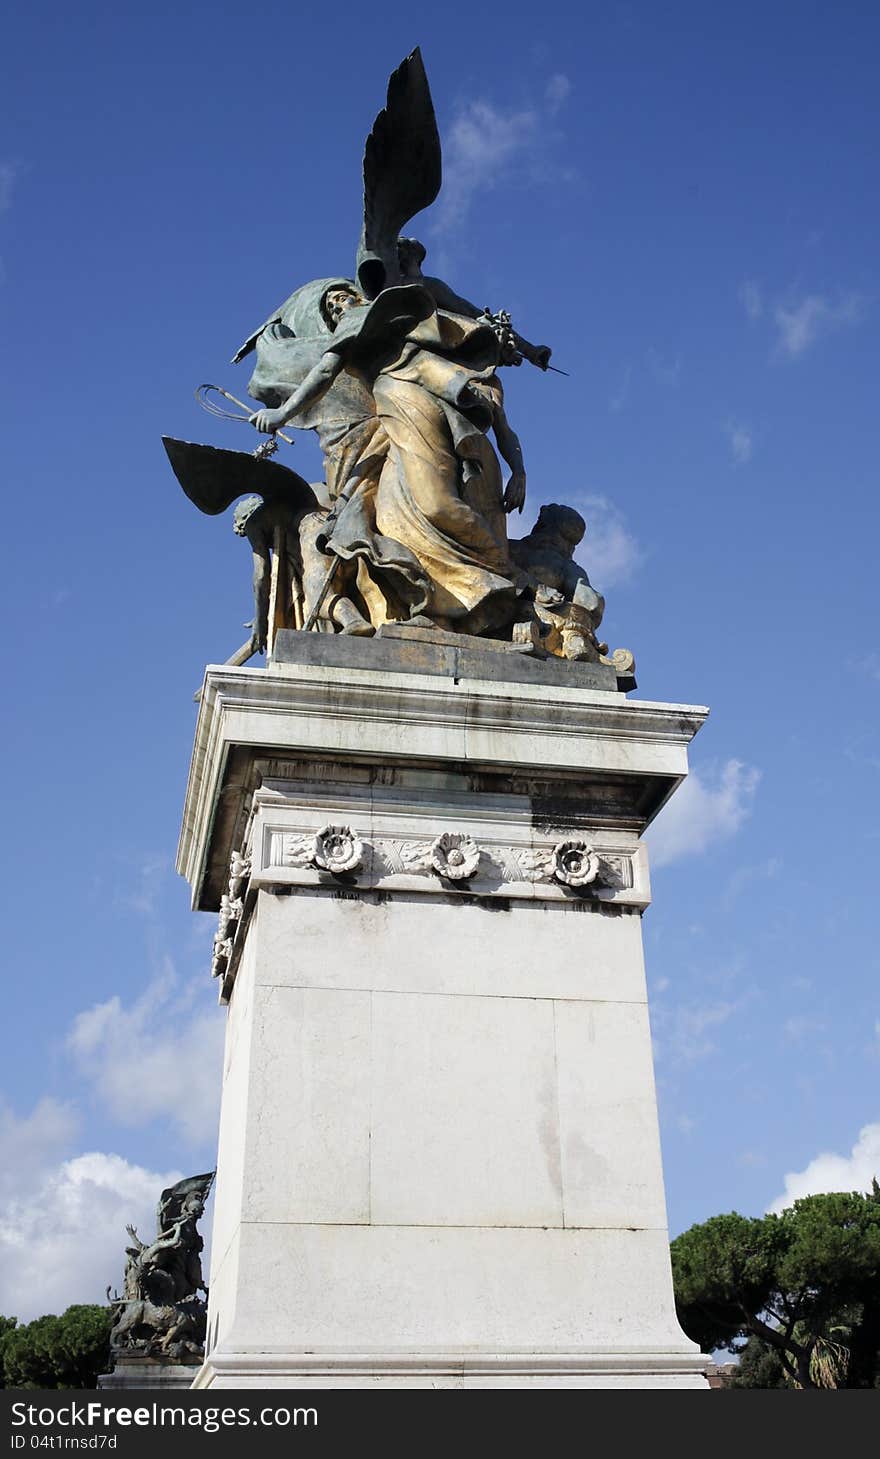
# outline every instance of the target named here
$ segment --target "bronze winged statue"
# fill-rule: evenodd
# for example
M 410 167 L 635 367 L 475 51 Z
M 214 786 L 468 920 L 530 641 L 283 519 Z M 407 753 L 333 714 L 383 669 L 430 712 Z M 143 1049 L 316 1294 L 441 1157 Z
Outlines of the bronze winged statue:
M 236 530 L 250 538 L 255 560 L 255 614 L 251 639 L 229 662 L 241 662 L 258 648 L 271 647 L 278 626 L 368 635 L 391 623 L 522 642 L 529 652 L 598 658 L 601 648 L 592 632 L 602 613 L 594 608 L 586 636 L 566 635 L 567 650 L 536 607 L 537 582 L 526 547 L 513 553 L 508 539 L 507 515 L 524 507 L 526 476 L 520 442 L 506 415 L 500 369 L 527 361 L 547 370 L 551 349 L 532 344 L 514 329 L 508 314 L 479 308 L 422 269 L 426 248 L 402 230 L 438 197 L 442 179 L 440 138 L 424 64 L 418 47 L 391 73 L 386 100 L 367 137 L 363 163 L 363 223 L 352 275 L 314 279 L 295 289 L 241 345 L 233 362 L 256 355 L 247 391 L 261 406 L 248 417 L 256 430 L 273 438 L 283 425 L 317 433 L 326 481 L 313 491 L 292 472 L 268 505 L 252 464 L 239 471 L 240 492 L 256 491 L 261 498 L 248 513 L 239 508 Z M 211 511 L 190 479 L 209 464 L 196 447 L 166 441 L 178 479 L 198 506 Z M 224 462 L 224 480 L 232 489 L 236 467 Z

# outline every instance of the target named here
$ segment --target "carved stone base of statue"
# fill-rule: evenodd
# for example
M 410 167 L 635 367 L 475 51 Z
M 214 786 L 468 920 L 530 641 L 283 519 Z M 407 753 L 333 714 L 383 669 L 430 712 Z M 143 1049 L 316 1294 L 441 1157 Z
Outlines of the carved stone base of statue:
M 144 1356 L 130 1355 L 116 1361 L 112 1371 L 98 1376 L 97 1385 L 98 1389 L 190 1389 L 201 1365 L 197 1361 L 186 1363 L 171 1363 Z
M 642 952 L 641 916 L 651 900 L 642 830 L 687 772 L 687 747 L 707 711 L 686 706 L 628 702 L 603 664 L 572 664 L 568 686 L 538 678 L 543 664 L 506 654 L 507 676 L 475 677 L 472 665 L 413 662 L 413 645 L 390 638 L 349 640 L 332 661 L 315 661 L 292 633 L 268 669 L 210 668 L 203 689 L 178 862 L 198 908 L 220 910 L 213 962 L 228 1017 L 205 1361 L 194 1386 L 236 1388 L 705 1388 L 705 1360 L 678 1327 L 674 1311 Z

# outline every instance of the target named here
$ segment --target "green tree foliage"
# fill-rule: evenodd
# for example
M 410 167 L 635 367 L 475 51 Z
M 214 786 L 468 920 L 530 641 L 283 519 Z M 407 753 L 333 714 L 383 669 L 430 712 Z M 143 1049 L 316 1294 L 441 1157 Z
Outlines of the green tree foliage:
M 111 1309 L 96 1305 L 76 1305 L 69 1307 L 61 1316 L 47 1315 L 20 1326 L 15 1319 L 0 1318 L 0 1358 L 3 1386 L 8 1388 L 61 1389 L 96 1387 L 97 1374 L 108 1369 Z
M 737 1372 L 729 1382 L 728 1386 L 734 1388 L 787 1388 L 791 1386 L 786 1378 L 780 1357 L 774 1348 L 767 1345 L 762 1339 L 752 1335 L 748 1339 L 741 1351 Z
M 739 1386 L 780 1386 L 776 1381 L 750 1381 L 783 1373 L 785 1385 L 800 1388 L 880 1387 L 880 1188 L 874 1180 L 872 1193 L 833 1193 L 805 1197 L 780 1214 L 748 1219 L 736 1213 L 714 1217 L 677 1237 L 671 1248 L 677 1307 L 683 1329 L 707 1352 L 722 1347 L 749 1358 Z
M 8 1317 L 0 1315 L 0 1388 L 6 1386 L 4 1380 L 4 1356 L 6 1344 L 8 1337 L 17 1328 L 17 1318 L 13 1317 Z

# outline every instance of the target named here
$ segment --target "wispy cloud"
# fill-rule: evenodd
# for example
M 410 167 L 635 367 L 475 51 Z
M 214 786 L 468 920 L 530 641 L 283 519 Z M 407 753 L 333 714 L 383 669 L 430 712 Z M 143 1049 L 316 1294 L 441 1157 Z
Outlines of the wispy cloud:
M 585 517 L 587 529 L 583 542 L 576 555 L 586 568 L 598 590 L 604 591 L 631 578 L 643 561 L 644 553 L 636 538 L 630 530 L 624 515 L 608 498 L 601 494 L 573 493 L 569 498 L 570 504 Z
M 873 1177 L 880 1177 L 880 1123 L 870 1123 L 861 1128 L 856 1141 L 848 1155 L 825 1152 L 818 1155 L 801 1171 L 787 1173 L 784 1178 L 784 1191 L 768 1206 L 768 1211 L 778 1213 L 798 1199 L 811 1194 L 839 1191 L 869 1191 Z
M 759 863 L 743 865 L 735 870 L 731 876 L 723 896 L 724 905 L 729 908 L 748 888 L 756 883 L 763 884 L 776 878 L 783 865 L 781 858 L 771 857 Z
M 740 421 L 730 419 L 724 424 L 723 429 L 728 441 L 731 463 L 736 466 L 745 465 L 751 460 L 753 449 L 753 433 L 751 427 Z
M 20 164 L 4 160 L 0 165 L 0 215 L 11 207 L 14 187 L 21 171 Z
M 701 852 L 718 841 L 726 839 L 736 833 L 750 813 L 760 776 L 760 771 L 735 759 L 729 759 L 719 771 L 692 771 L 646 834 L 654 867 L 663 866 L 683 857 Z
M 548 109 L 555 114 L 567 99 L 572 89 L 572 84 L 569 78 L 563 73 L 555 73 L 549 79 L 545 88 L 545 99 Z
M 810 294 L 795 302 L 777 304 L 773 311 L 773 321 L 777 332 L 776 351 L 779 357 L 789 360 L 800 358 L 819 338 L 835 330 L 860 323 L 866 315 L 867 301 L 860 293 L 851 292 L 838 295 L 836 299 L 820 294 Z
M 652 347 L 646 351 L 646 362 L 651 373 L 656 382 L 667 387 L 677 387 L 680 382 L 682 363 L 680 355 L 666 357 Z
M 120 906 L 137 913 L 150 922 L 157 921 L 161 899 L 171 863 L 167 854 L 145 853 L 137 867 L 134 879 L 127 878 L 125 889 L 117 894 L 117 899 Z
M 762 1152 L 746 1149 L 741 1152 L 737 1158 L 737 1163 L 742 1166 L 749 1168 L 760 1168 L 767 1165 L 767 1156 Z
M 138 1000 L 126 1007 L 117 995 L 76 1016 L 67 1043 L 83 1075 L 100 1097 L 105 1111 L 123 1125 L 142 1126 L 160 1117 L 168 1120 L 185 1139 L 195 1144 L 214 1142 L 217 1123 L 224 1021 L 198 997 L 199 987 L 182 988 L 169 961 L 162 974 L 149 985 Z
M 782 1027 L 783 1033 L 788 1042 L 800 1043 L 811 1035 L 824 1031 L 825 1025 L 823 1021 L 812 1016 L 804 1014 L 791 1015 L 784 1021 Z
M 554 170 L 548 162 L 548 126 L 560 111 L 571 90 L 569 77 L 556 72 L 548 79 L 540 102 L 527 108 L 511 109 L 484 99 L 472 100 L 458 109 L 444 141 L 444 183 L 432 220 L 434 231 L 440 234 L 452 232 L 463 224 L 476 194 L 490 190 L 517 175 L 519 181 L 543 182 Z
M 609 409 L 613 412 L 620 412 L 628 401 L 632 376 L 632 366 L 627 364 L 624 368 L 617 387 L 609 399 Z
M 753 322 L 761 318 L 764 311 L 764 306 L 762 292 L 758 283 L 753 280 L 746 280 L 740 287 L 738 296 L 748 319 Z
M 716 1001 L 703 1004 L 666 1008 L 661 1004 L 655 1005 L 653 1019 L 656 1031 L 654 1042 L 655 1059 L 665 1064 L 671 1062 L 673 1066 L 696 1063 L 710 1056 L 716 1049 L 713 1032 L 726 1022 L 738 1009 L 739 1003 L 732 1001 Z

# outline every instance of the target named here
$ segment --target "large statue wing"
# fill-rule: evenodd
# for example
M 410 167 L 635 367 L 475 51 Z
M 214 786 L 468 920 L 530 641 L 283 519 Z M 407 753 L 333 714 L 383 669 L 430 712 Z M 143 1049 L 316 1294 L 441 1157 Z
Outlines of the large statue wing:
M 390 76 L 385 109 L 379 112 L 366 142 L 363 165 L 364 191 L 364 222 L 357 258 L 357 282 L 367 298 L 374 298 L 382 289 L 401 281 L 397 257 L 397 241 L 405 222 L 431 204 L 439 193 L 442 175 L 440 141 L 429 85 L 418 46 Z
M 186 495 L 204 513 L 217 516 L 241 496 L 257 494 L 267 501 L 282 501 L 295 510 L 317 510 L 318 504 L 312 487 L 295 472 L 273 460 L 256 458 L 250 454 L 163 437 L 163 443 L 175 474 Z

